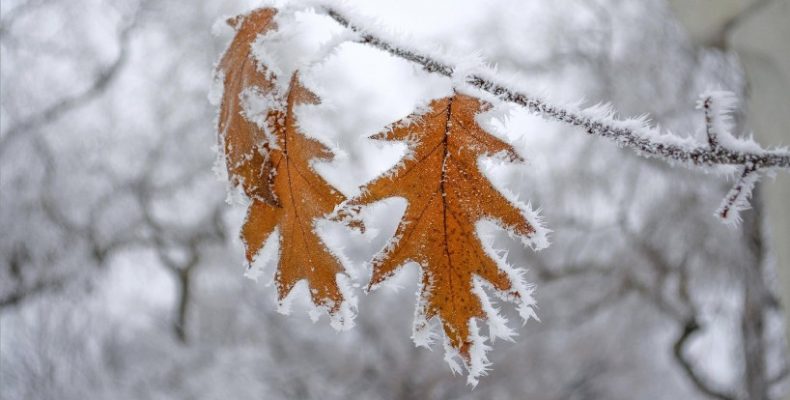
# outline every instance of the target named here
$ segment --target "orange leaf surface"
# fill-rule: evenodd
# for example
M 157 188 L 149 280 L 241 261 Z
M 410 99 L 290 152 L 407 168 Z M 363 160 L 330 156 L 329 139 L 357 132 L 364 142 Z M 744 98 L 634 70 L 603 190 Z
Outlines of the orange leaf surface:
M 305 281 L 314 305 L 324 309 L 329 313 L 336 328 L 347 328 L 352 325 L 353 311 L 338 280 L 345 277 L 341 263 L 327 248 L 315 231 L 315 220 L 330 212 L 346 198 L 324 181 L 309 164 L 316 159 L 331 160 L 332 154 L 320 143 L 303 135 L 298 129 L 294 110 L 302 104 L 318 104 L 318 98 L 300 84 L 297 73 L 293 75 L 286 94 L 277 93 L 273 80 L 251 55 L 251 46 L 258 35 L 273 29 L 272 19 L 277 10 L 264 8 L 228 21 L 238 32 L 218 66 L 220 73 L 224 74 L 224 90 L 220 111 L 219 130 L 231 182 L 240 185 L 251 201 L 241 235 L 246 247 L 246 259 L 251 264 L 275 228 L 280 228 L 280 256 L 275 279 L 279 299 L 282 303 L 298 282 Z M 244 109 L 245 103 L 267 96 L 270 102 L 269 107 L 252 112 Z
M 235 186 L 241 186 L 248 197 L 270 204 L 276 203 L 270 184 L 272 165 L 269 155 L 269 142 L 263 128 L 246 117 L 243 105 L 244 97 L 251 90 L 263 94 L 273 94 L 275 84 L 267 76 L 264 68 L 256 63 L 251 54 L 251 45 L 259 34 L 263 34 L 274 28 L 273 18 L 278 11 L 271 8 L 261 8 L 247 14 L 229 19 L 227 23 L 237 29 L 236 35 L 217 66 L 225 85 L 220 108 L 218 127 L 224 150 L 226 165 L 231 183 Z M 269 119 L 278 119 L 283 112 L 274 108 L 269 110 Z
M 456 352 L 470 372 L 470 382 L 475 383 L 473 375 L 483 373 L 485 365 L 474 366 L 471 353 L 482 349 L 472 349 L 476 344 L 477 328 L 473 319 L 487 320 L 490 316 L 483 305 L 491 305 L 478 285 L 487 283 L 504 298 L 524 305 L 527 317 L 534 316 L 530 307 L 534 303 L 518 273 L 497 262 L 483 244 L 476 231 L 476 223 L 481 220 L 492 220 L 502 227 L 528 240 L 536 234 L 536 228 L 526 219 L 522 210 L 508 200 L 487 180 L 478 167 L 477 160 L 482 155 L 503 155 L 511 161 L 521 160 L 512 147 L 484 131 L 475 121 L 475 116 L 488 106 L 473 97 L 457 94 L 452 97 L 432 101 L 429 113 L 409 117 L 372 138 L 390 141 L 405 141 L 411 145 L 411 154 L 396 168 L 368 184 L 360 195 L 346 204 L 345 210 L 352 210 L 361 206 L 391 197 L 404 197 L 409 203 L 393 240 L 374 258 L 370 287 L 375 287 L 390 277 L 407 262 L 414 261 L 421 265 L 422 279 L 418 316 L 415 322 L 415 338 L 432 317 L 437 317 L 441 321 L 450 352 Z
M 277 206 L 254 198 L 248 212 L 247 219 L 242 229 L 242 237 L 246 245 L 246 258 L 251 262 L 276 227 L 280 226 L 280 257 L 275 279 L 280 301 L 284 300 L 299 281 L 306 280 L 313 303 L 324 308 L 335 318 L 349 318 L 347 311 L 341 309 L 345 299 L 336 275 L 345 273 L 341 263 L 327 248 L 315 231 L 315 220 L 333 211 L 336 205 L 343 201 L 344 197 L 319 176 L 309 164 L 316 159 L 329 160 L 333 156 L 322 144 L 301 134 L 296 125 L 294 110 L 296 106 L 304 104 L 317 104 L 318 98 L 302 86 L 296 73 L 291 81 L 287 97 L 287 108 L 284 119 L 268 121 L 276 128 L 272 130 L 277 135 L 278 145 L 270 150 L 270 159 L 274 169 L 273 192 L 278 200 Z M 338 327 L 347 327 L 351 320 L 336 320 Z

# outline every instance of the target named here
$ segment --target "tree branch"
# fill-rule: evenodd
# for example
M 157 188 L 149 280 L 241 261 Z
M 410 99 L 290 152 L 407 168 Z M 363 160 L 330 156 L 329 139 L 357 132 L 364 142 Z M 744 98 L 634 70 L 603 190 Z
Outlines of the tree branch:
M 645 131 L 626 126 L 625 121 L 595 119 L 579 111 L 568 110 L 561 106 L 552 104 L 509 88 L 505 85 L 478 74 L 463 77 L 468 84 L 492 94 L 507 102 L 519 105 L 548 119 L 564 123 L 584 129 L 588 134 L 613 140 L 620 146 L 627 147 L 646 157 L 656 157 L 668 162 L 681 162 L 701 166 L 732 165 L 750 166 L 756 170 L 767 168 L 775 168 L 790 169 L 790 152 L 776 150 L 740 151 L 719 146 L 713 147 L 699 145 L 688 147 L 673 143 L 660 141 Z M 347 16 L 327 5 L 324 9 L 327 15 L 343 26 L 361 35 L 361 42 L 385 51 L 393 55 L 419 64 L 427 71 L 450 77 L 454 75 L 456 68 L 436 60 L 430 56 L 402 48 L 368 32 L 358 24 L 351 22 Z
M 87 88 L 80 92 L 62 99 L 33 116 L 27 118 L 11 126 L 0 139 L 0 156 L 8 148 L 10 143 L 21 135 L 57 119 L 63 115 L 87 103 L 103 93 L 115 79 L 127 61 L 129 53 L 129 43 L 132 31 L 137 27 L 139 7 L 128 24 L 122 28 L 118 35 L 119 53 L 112 63 L 103 68 Z
M 685 351 L 686 345 L 691 338 L 700 328 L 700 326 L 695 319 L 692 318 L 686 322 L 680 334 L 675 341 L 673 347 L 673 353 L 676 360 L 681 366 L 686 374 L 691 380 L 694 385 L 702 392 L 711 397 L 722 400 L 735 400 L 736 396 L 715 389 L 696 371 L 690 361 L 686 358 Z
M 712 35 L 707 44 L 707 46 L 714 47 L 724 50 L 728 47 L 727 42 L 731 33 L 744 22 L 763 9 L 767 6 L 773 3 L 774 0 L 756 0 L 747 6 L 739 13 L 731 17 L 723 23 L 720 29 Z

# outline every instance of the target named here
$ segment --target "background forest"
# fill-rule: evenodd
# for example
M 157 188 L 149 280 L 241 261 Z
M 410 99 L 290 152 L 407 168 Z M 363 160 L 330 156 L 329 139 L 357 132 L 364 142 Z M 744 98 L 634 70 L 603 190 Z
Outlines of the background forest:
M 227 184 L 216 175 L 216 106 L 211 103 L 214 65 L 233 34 L 223 20 L 258 5 L 256 1 L 4 0 L 0 5 L 0 350 L 0 396 L 4 399 L 410 399 L 577 399 L 780 398 L 788 391 L 785 324 L 780 303 L 776 259 L 768 227 L 773 217 L 762 205 L 759 193 L 740 227 L 728 228 L 711 215 L 732 184 L 724 177 L 641 158 L 608 142 L 516 109 L 495 126 L 529 162 L 523 166 L 489 169 L 491 178 L 540 208 L 551 233 L 551 247 L 536 253 L 504 235 L 496 236 L 495 247 L 507 250 L 510 263 L 528 269 L 527 280 L 535 283 L 540 320 L 519 328 L 517 342 L 497 342 L 490 354 L 495 368 L 473 391 L 462 376 L 453 376 L 441 356 L 441 345 L 430 351 L 415 348 L 410 338 L 418 268 L 411 266 L 392 285 L 366 296 L 352 331 L 336 333 L 324 317 L 314 324 L 298 303 L 289 317 L 279 314 L 270 278 L 273 260 L 246 279 L 239 231 L 245 207 L 227 202 Z M 419 41 L 465 53 L 478 52 L 505 76 L 533 84 L 560 101 L 610 102 L 624 115 L 650 114 L 655 122 L 677 133 L 702 128 L 702 116 L 693 108 L 699 92 L 718 87 L 748 98 L 749 88 L 737 55 L 720 46 L 701 46 L 692 41 L 665 0 L 455 1 L 405 1 L 386 3 L 352 2 L 363 12 Z M 305 83 L 323 99 L 309 125 L 333 143 L 338 158 L 318 170 L 347 196 L 400 159 L 403 149 L 373 145 L 364 139 L 439 94 L 448 83 L 377 50 L 347 42 L 326 60 L 304 71 Z M 392 200 L 368 211 L 377 228 L 364 235 L 335 228 L 331 244 L 343 249 L 359 272 L 394 230 L 403 206 Z M 304 24 L 331 25 L 324 17 L 305 13 Z M 745 115 L 738 114 L 738 132 L 748 130 Z M 504 312 L 515 325 L 515 311 L 504 306 Z

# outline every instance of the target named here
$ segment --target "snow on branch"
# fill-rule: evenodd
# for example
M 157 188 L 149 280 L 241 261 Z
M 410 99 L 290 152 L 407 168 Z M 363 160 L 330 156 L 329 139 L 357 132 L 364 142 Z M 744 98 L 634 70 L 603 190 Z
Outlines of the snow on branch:
M 735 149 L 744 146 L 756 146 L 753 142 L 741 141 L 732 134 L 733 124 L 731 114 L 737 107 L 737 99 L 732 93 L 724 91 L 713 91 L 701 95 L 697 108 L 704 111 L 705 131 L 709 149 L 714 150 L 722 148 Z M 752 163 L 747 163 L 743 166 L 741 175 L 723 200 L 715 215 L 728 225 L 738 225 L 741 221 L 740 212 L 749 208 L 749 199 L 760 176 L 758 169 Z
M 670 163 L 682 163 L 701 167 L 732 166 L 739 167 L 744 171 L 716 214 L 726 222 L 735 223 L 739 222 L 738 211 L 748 208 L 748 199 L 754 186 L 763 170 L 790 169 L 790 153 L 785 149 L 765 149 L 750 139 L 740 139 L 731 134 L 731 119 L 730 115 L 736 104 L 735 96 L 728 92 L 710 92 L 703 95 L 698 105 L 704 111 L 707 143 L 703 143 L 671 134 L 661 132 L 658 128 L 651 126 L 646 118 L 634 119 L 617 119 L 611 110 L 606 109 L 602 112 L 600 106 L 582 109 L 550 103 L 538 97 L 525 94 L 498 80 L 491 72 L 466 68 L 462 60 L 453 65 L 446 61 L 440 61 L 441 56 L 430 56 L 383 37 L 392 35 L 375 33 L 370 29 L 351 21 L 350 12 L 340 11 L 334 6 L 320 5 L 326 14 L 338 23 L 358 34 L 361 42 L 422 66 L 425 70 L 455 79 L 494 95 L 504 101 L 519 105 L 548 119 L 579 127 L 589 134 L 615 141 L 620 146 L 630 148 L 642 156 L 658 158 Z
M 738 100 L 733 93 L 726 91 L 709 91 L 701 95 L 697 104 L 697 109 L 703 110 L 705 126 L 705 132 L 707 139 L 709 149 L 714 150 L 721 148 L 744 152 L 765 152 L 761 147 L 750 138 L 744 139 L 737 138 L 732 132 L 733 128 L 732 113 L 737 110 Z
M 723 201 L 715 215 L 728 225 L 738 225 L 741 221 L 740 212 L 749 208 L 749 201 L 755 185 L 759 179 L 759 175 L 755 169 L 750 167 L 745 167 L 743 173 L 730 190 Z

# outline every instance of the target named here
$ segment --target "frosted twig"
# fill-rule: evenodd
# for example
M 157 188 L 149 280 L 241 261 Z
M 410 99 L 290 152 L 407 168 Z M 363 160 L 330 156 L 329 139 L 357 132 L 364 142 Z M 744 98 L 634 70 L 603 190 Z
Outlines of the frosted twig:
M 716 216 L 723 220 L 726 224 L 736 224 L 740 223 L 740 212 L 749 208 L 749 201 L 755 185 L 759 178 L 759 174 L 753 167 L 745 167 L 741 176 L 727 194 L 719 208 L 716 212 Z
M 713 100 L 713 96 L 708 96 L 704 98 L 702 104 L 702 108 L 704 109 L 706 132 L 708 143 L 711 149 L 715 149 L 719 146 L 718 135 L 715 127 L 716 125 L 715 120 L 717 116 L 712 110 Z
M 725 91 L 709 91 L 700 96 L 700 99 L 697 104 L 697 109 L 702 109 L 704 114 L 705 130 L 709 148 L 714 150 L 720 147 L 734 149 L 741 145 L 732 132 L 733 126 L 731 113 L 737 109 L 737 99 L 733 93 Z
M 790 169 L 790 153 L 786 151 L 771 150 L 751 151 L 739 151 L 721 147 L 695 146 L 687 147 L 679 144 L 662 142 L 642 132 L 617 123 L 624 121 L 594 119 L 581 112 L 569 110 L 561 106 L 548 103 L 540 99 L 519 92 L 478 74 L 473 74 L 465 78 L 468 84 L 495 95 L 505 101 L 520 105 L 547 118 L 582 128 L 589 134 L 614 140 L 620 145 L 633 149 L 643 156 L 660 158 L 672 162 L 685 162 L 701 166 L 732 165 L 752 165 L 755 169 L 772 168 Z M 345 15 L 330 7 L 325 7 L 326 14 L 343 26 L 359 34 L 362 42 L 420 65 L 427 71 L 451 77 L 455 71 L 454 67 L 438 61 L 429 56 L 401 48 L 368 32 L 359 25 L 350 21 Z
M 713 150 L 721 148 L 736 148 L 741 145 L 732 133 L 732 119 L 730 113 L 736 109 L 737 100 L 733 94 L 728 92 L 714 91 L 702 95 L 698 104 L 698 108 L 704 110 L 705 130 L 709 147 Z M 741 221 L 740 212 L 749 208 L 749 199 L 760 176 L 759 171 L 752 165 L 748 164 L 743 167 L 741 175 L 723 200 L 715 215 L 727 224 L 736 225 Z
M 704 110 L 707 139 L 707 144 L 689 144 L 657 134 L 657 130 L 642 123 L 636 126 L 630 121 L 596 117 L 584 112 L 549 103 L 539 98 L 522 93 L 479 73 L 464 76 L 465 83 L 497 96 L 501 100 L 519 105 L 546 118 L 581 128 L 589 134 L 615 141 L 618 145 L 632 149 L 641 156 L 658 158 L 670 163 L 679 162 L 699 166 L 743 166 L 744 174 L 728 195 L 717 214 L 727 222 L 738 223 L 737 211 L 748 207 L 748 198 L 761 169 L 790 169 L 790 152 L 783 150 L 769 150 L 748 142 L 743 142 L 731 135 L 728 113 L 735 107 L 735 96 L 725 92 L 712 92 L 704 95 L 698 106 Z M 360 42 L 364 43 L 420 65 L 428 71 L 452 78 L 458 67 L 441 62 L 430 56 L 406 49 L 381 38 L 352 21 L 344 14 L 329 6 L 323 6 L 325 13 L 341 25 L 360 35 Z

